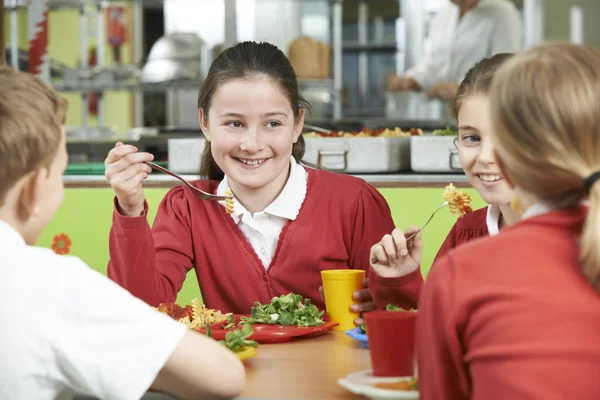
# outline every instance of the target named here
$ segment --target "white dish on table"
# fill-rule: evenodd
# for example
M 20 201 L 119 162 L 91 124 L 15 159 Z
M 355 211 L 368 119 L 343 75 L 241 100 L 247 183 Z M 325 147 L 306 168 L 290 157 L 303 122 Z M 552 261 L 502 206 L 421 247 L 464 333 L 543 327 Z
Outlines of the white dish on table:
M 376 387 L 375 384 L 380 383 L 394 383 L 403 380 L 408 380 L 412 377 L 376 377 L 372 375 L 372 369 L 352 373 L 343 378 L 338 379 L 338 384 L 350 391 L 354 393 L 366 396 L 373 400 L 419 400 L 419 391 L 385 389 Z

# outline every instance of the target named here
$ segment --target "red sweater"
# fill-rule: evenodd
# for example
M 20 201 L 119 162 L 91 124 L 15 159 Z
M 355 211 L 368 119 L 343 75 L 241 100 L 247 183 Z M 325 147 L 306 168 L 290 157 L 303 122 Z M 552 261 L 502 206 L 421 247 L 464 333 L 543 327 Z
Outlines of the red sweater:
M 433 264 L 447 254 L 451 250 L 462 244 L 478 238 L 488 236 L 489 234 L 486 220 L 487 216 L 488 207 L 484 207 L 482 208 L 466 214 L 457 219 L 437 253 L 436 257 Z
M 160 204 L 152 230 L 148 225 L 145 214 L 139 217 L 123 217 L 115 208 L 109 244 L 111 259 L 108 266 L 108 276 L 135 295 L 151 305 L 174 301 L 189 270 L 195 268 L 204 301 L 208 307 L 236 313 L 249 313 L 255 301 L 267 303 L 275 296 L 295 292 L 311 299 L 320 308 L 325 307 L 318 290 L 321 283 L 320 271 L 330 269 L 364 269 L 369 276 L 369 248 L 394 229 L 394 224 L 387 203 L 378 191 L 361 179 L 319 170 L 309 169 L 306 198 L 296 219 L 288 221 L 281 233 L 271 265 L 266 270 L 250 244 L 223 206 L 215 202 L 198 200 L 186 186 L 179 186 L 170 190 Z M 404 306 L 414 308 L 423 280 L 417 271 L 403 280 Z M 195 181 L 194 186 L 215 194 L 219 181 Z M 381 290 L 376 281 L 370 284 L 372 291 Z
M 561 400 L 565 399 L 600 400 L 600 296 L 585 279 L 578 263 L 579 252 L 577 238 L 581 231 L 586 212 L 583 207 L 535 216 L 503 229 L 501 234 L 462 245 L 441 259 L 429 275 L 421 297 L 417 333 L 420 388 L 422 400 L 467 399 L 483 400 L 528 399 Z

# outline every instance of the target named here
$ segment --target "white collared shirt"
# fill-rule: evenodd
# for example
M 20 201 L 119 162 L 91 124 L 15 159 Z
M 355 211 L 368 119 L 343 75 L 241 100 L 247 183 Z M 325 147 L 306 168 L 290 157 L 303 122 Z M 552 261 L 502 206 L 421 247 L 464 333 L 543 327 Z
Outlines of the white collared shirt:
M 496 236 L 499 232 L 499 224 L 501 215 L 501 211 L 498 205 L 489 205 L 487 209 L 486 220 L 486 225 L 490 236 Z
M 544 201 L 538 201 L 527 208 L 527 210 L 522 214 L 522 219 L 524 219 L 554 211 L 557 208 Z M 586 205 L 587 202 L 581 202 L 581 204 Z
M 275 200 L 261 212 L 257 212 L 252 215 L 237 199 L 233 200 L 234 207 L 231 216 L 251 245 L 267 270 L 274 255 L 281 231 L 289 220 L 295 220 L 301 208 L 305 198 L 307 189 L 307 171 L 291 157 L 290 166 L 290 173 L 286 184 L 281 192 Z M 217 195 L 223 195 L 229 187 L 228 177 L 226 175 L 217 188 Z M 225 202 L 222 200 L 221 204 L 225 207 Z
M 104 399 L 139 399 L 148 389 L 187 330 L 187 327 L 156 311 L 101 274 L 91 269 L 77 257 L 60 256 L 47 249 L 27 245 L 18 232 L 0 219 L 0 318 L 0 399 L 24 400 L 57 398 L 76 392 Z
M 441 6 L 431 21 L 430 47 L 418 64 L 406 72 L 406 76 L 412 77 L 426 91 L 439 82 L 445 81 L 460 83 L 468 71 L 474 64 L 482 59 L 498 53 L 517 52 L 522 48 L 522 35 L 521 18 L 515 5 L 506 0 L 480 0 L 478 4 L 459 19 L 459 8 L 449 0 Z
M 486 225 L 490 236 L 496 236 L 499 232 L 499 225 L 501 214 L 499 206 L 495 205 L 489 205 L 487 210 L 486 221 Z M 533 204 L 525 211 L 521 217 L 521 220 L 538 215 L 550 212 L 557 209 L 546 202 L 540 201 Z M 583 202 L 581 203 L 585 205 L 587 203 Z

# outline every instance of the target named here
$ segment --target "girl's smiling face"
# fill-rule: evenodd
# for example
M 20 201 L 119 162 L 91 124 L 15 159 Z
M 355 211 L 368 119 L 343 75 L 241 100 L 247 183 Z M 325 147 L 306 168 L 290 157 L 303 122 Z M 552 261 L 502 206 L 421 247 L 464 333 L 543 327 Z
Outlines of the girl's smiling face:
M 211 152 L 216 163 L 228 177 L 234 190 L 252 191 L 268 188 L 277 193 L 282 189 L 287 180 L 293 144 L 297 142 L 302 130 L 304 113 L 302 109 L 298 118 L 295 117 L 290 101 L 278 84 L 267 76 L 259 75 L 252 78 L 234 79 L 222 84 L 214 93 L 207 116 L 200 109 L 200 121 L 203 132 L 211 144 Z
M 474 94 L 467 97 L 462 101 L 458 115 L 458 146 L 460 162 L 470 182 L 488 204 L 499 205 L 509 204 L 513 197 L 513 193 L 506 181 L 501 175 L 494 156 L 494 150 L 491 139 L 492 127 L 488 96 L 481 94 Z

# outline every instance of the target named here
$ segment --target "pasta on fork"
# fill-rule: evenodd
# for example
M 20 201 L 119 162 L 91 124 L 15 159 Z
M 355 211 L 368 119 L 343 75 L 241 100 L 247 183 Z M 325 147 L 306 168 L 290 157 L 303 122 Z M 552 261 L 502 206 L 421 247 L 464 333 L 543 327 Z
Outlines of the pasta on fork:
M 448 203 L 451 213 L 457 214 L 460 216 L 473 211 L 473 210 L 470 204 L 471 200 L 470 196 L 462 190 L 458 189 L 451 183 L 444 189 L 443 197 Z
M 225 201 L 226 214 L 232 214 L 234 209 L 234 202 L 232 198 L 227 198 Z M 233 196 L 233 194 L 230 188 L 227 188 L 224 193 L 227 196 Z

